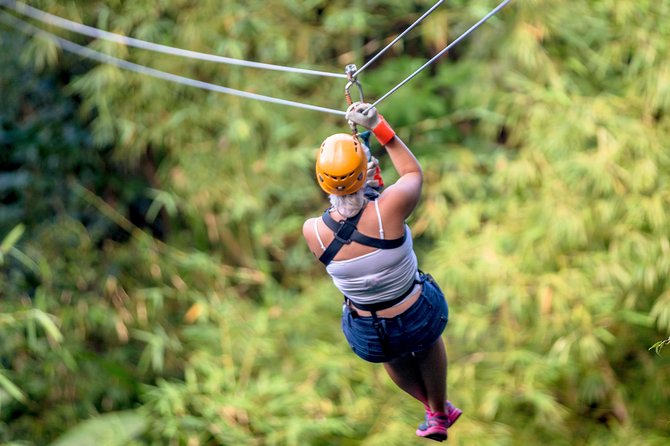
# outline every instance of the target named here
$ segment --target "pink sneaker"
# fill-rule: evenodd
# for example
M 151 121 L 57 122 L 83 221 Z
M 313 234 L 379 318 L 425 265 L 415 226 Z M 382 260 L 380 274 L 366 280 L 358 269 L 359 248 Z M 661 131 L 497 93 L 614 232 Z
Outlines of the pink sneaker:
M 451 427 L 459 418 L 463 414 L 462 410 L 454 406 L 451 402 L 447 400 L 445 404 L 445 411 L 447 418 L 448 423 L 447 427 Z
M 421 423 L 416 431 L 416 435 L 420 437 L 427 438 L 441 442 L 447 439 L 447 429 L 449 421 L 446 414 L 441 412 L 433 413 L 428 413 L 427 411 L 425 421 Z
M 445 412 L 434 412 L 428 407 L 426 407 L 426 418 L 424 422 L 420 424 L 416 431 L 416 435 L 421 437 L 433 439 L 440 442 L 446 440 L 448 436 L 447 432 L 447 428 L 451 427 L 459 418 L 462 414 L 462 410 L 458 409 L 448 400 L 445 404 Z

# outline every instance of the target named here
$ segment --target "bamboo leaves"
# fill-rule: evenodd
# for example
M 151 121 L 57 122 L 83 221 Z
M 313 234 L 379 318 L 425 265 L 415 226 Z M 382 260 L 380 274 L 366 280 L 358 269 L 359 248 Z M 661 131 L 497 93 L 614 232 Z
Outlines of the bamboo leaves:
M 143 433 L 147 426 L 147 421 L 145 415 L 135 411 L 124 411 L 100 415 L 85 421 L 70 429 L 56 440 L 49 445 L 52 446 L 84 446 L 94 444 L 98 444 L 102 446 L 124 446 L 129 444 Z
M 192 90 L 79 61 L 38 38 L 27 45 L 2 30 L 0 130 L 0 195 L 2 310 L 0 397 L 3 408 L 1 442 L 34 431 L 32 443 L 47 444 L 71 427 L 56 443 L 107 439 L 128 444 L 317 445 L 410 445 L 423 408 L 396 390 L 380 370 L 356 359 L 339 333 L 340 299 L 299 239 L 303 218 L 319 212 L 324 202 L 313 182 L 313 154 L 327 134 L 350 130 L 341 119 Z M 591 2 L 516 2 L 380 109 L 423 163 L 425 178 L 423 201 L 410 221 L 421 266 L 437 278 L 449 300 L 450 398 L 468 409 L 449 439 L 459 444 L 658 445 L 667 443 L 667 377 L 667 356 L 647 352 L 648 345 L 661 354 L 670 330 L 669 154 L 668 2 L 599 0 Z M 353 5 L 346 2 L 262 2 L 116 1 L 67 4 L 50 0 L 38 4 L 53 13 L 123 34 L 190 49 L 265 62 L 319 66 L 336 72 L 344 62 L 362 62 L 417 14 L 418 5 L 397 0 Z M 134 49 L 79 41 L 134 62 L 210 82 L 340 108 L 345 107 L 340 83 L 181 60 Z M 491 2 L 453 1 L 362 77 L 367 96 L 376 98 L 485 11 Z M 110 434 L 119 421 L 131 427 L 127 436 Z M 389 184 L 395 179 L 382 153 L 378 152 Z M 15 65 L 20 53 L 31 64 Z
M 26 228 L 22 225 L 17 225 L 5 236 L 0 244 L 0 267 L 5 263 L 5 257 L 12 252 L 16 252 L 14 246 L 22 236 Z
M 24 392 L 10 380 L 8 376 L 6 376 L 7 372 L 3 369 L 0 369 L 0 410 L 7 401 L 7 397 L 12 398 L 22 403 L 27 403 L 27 398 Z

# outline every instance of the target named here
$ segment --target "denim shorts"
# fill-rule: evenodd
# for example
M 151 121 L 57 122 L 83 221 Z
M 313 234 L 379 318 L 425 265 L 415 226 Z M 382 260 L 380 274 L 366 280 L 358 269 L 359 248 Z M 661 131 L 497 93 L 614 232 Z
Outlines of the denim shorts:
M 352 350 L 360 357 L 368 362 L 377 363 L 386 362 L 416 352 L 424 350 L 430 346 L 440 337 L 448 322 L 448 306 L 443 293 L 439 287 L 429 275 L 425 275 L 421 295 L 413 305 L 401 314 L 392 318 L 377 318 L 376 324 L 373 317 L 367 316 L 359 316 L 346 305 L 343 306 L 342 323 L 342 330 Z

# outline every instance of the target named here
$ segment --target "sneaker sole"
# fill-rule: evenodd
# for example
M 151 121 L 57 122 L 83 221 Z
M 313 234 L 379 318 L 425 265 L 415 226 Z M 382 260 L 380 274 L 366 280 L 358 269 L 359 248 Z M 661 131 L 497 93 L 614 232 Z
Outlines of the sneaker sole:
M 440 442 L 446 441 L 448 437 L 446 433 L 442 434 L 443 433 L 434 433 L 422 437 L 422 438 L 426 438 Z
M 423 433 L 425 432 L 419 431 L 417 429 L 416 435 L 422 438 L 426 438 L 437 441 L 441 442 L 446 440 L 448 436 L 446 429 L 443 431 L 445 432 L 437 431 L 426 434 Z

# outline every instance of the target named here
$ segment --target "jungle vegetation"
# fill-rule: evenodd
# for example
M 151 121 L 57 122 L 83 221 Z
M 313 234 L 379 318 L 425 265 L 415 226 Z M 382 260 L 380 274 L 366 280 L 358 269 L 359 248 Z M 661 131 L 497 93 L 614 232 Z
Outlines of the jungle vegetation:
M 340 331 L 341 298 L 300 238 L 303 220 L 322 211 L 326 203 L 312 176 L 315 150 L 327 135 L 349 130 L 342 117 L 209 92 L 139 75 L 63 52 L 51 38 L 27 36 L 0 24 L 0 443 L 8 445 L 116 445 L 383 446 L 428 444 L 413 435 L 423 409 L 393 385 L 380 367 L 360 361 L 349 349 Z M 670 438 L 670 346 L 670 261 L 670 2 L 646 0 L 516 0 L 437 62 L 378 106 L 423 164 L 426 182 L 421 203 L 410 221 L 421 266 L 441 283 L 450 305 L 450 322 L 444 335 L 450 358 L 449 397 L 466 412 L 447 440 L 454 445 L 502 446 L 531 445 L 667 445 Z M 153 0 L 31 0 L 27 4 L 73 21 L 164 45 L 261 62 L 342 72 L 346 63 L 360 66 L 433 4 L 428 0 L 275 1 Z M 40 24 L 61 37 L 135 63 L 232 88 L 344 110 L 344 81 L 193 61 L 87 38 Z M 366 98 L 377 99 L 497 5 L 490 0 L 450 0 L 360 76 Z M 389 184 L 395 176 L 382 148 L 372 146 Z

